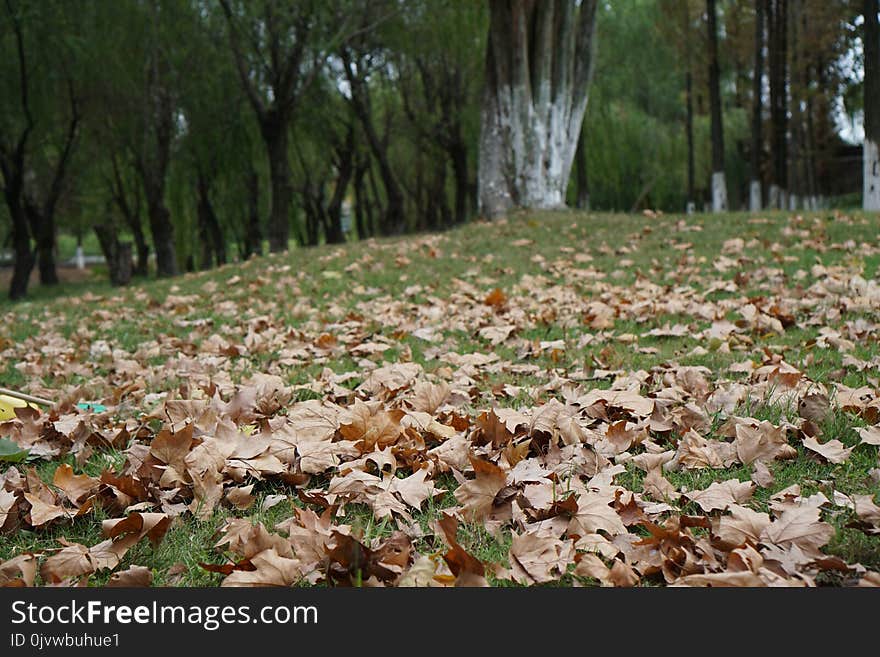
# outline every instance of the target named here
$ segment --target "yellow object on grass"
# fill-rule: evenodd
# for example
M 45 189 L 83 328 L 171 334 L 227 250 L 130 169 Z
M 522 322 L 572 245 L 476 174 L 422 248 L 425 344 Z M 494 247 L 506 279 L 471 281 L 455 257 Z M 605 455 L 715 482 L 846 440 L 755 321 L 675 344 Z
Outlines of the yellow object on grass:
M 32 408 L 39 409 L 39 407 L 33 403 L 29 404 L 25 401 L 6 395 L 0 394 L 0 421 L 4 421 L 15 418 L 15 408 L 21 408 L 30 405 Z

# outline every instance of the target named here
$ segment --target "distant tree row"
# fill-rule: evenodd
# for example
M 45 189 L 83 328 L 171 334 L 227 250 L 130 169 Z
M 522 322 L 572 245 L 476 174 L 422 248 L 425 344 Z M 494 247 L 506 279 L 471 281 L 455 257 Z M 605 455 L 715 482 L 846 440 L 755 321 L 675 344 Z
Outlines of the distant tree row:
M 855 192 L 853 148 L 840 137 L 842 119 L 865 116 L 864 198 L 880 207 L 877 179 L 880 108 L 877 0 L 619 0 L 295 0 L 140 0 L 87 2 L 0 0 L 0 171 L 4 202 L 0 208 L 0 251 L 12 254 L 11 299 L 23 298 L 35 267 L 42 285 L 58 283 L 58 236 L 96 234 L 113 284 L 125 284 L 134 276 L 169 276 L 290 248 L 455 226 L 479 214 L 493 216 L 517 207 L 576 206 L 625 212 L 648 207 L 680 211 L 690 204 L 717 208 L 816 207 L 824 197 Z

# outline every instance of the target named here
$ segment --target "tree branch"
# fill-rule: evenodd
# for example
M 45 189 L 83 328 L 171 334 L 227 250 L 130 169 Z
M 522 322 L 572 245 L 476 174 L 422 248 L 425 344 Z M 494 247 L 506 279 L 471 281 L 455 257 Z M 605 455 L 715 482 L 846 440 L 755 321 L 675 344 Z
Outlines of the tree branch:
M 238 31 L 236 27 L 231 7 L 228 0 L 220 0 L 220 4 L 227 21 L 229 29 L 230 43 L 240 80 L 247 97 L 259 119 L 262 123 L 266 114 L 266 108 L 263 101 L 252 82 L 249 78 L 246 64 L 239 40 Z

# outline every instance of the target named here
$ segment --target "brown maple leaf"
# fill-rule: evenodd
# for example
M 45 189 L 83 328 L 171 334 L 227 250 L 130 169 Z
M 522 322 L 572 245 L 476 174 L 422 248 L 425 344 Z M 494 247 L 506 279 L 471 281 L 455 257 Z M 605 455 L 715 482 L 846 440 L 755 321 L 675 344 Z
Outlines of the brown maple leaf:
M 735 479 L 722 482 L 713 482 L 707 489 L 685 493 L 686 497 L 695 502 L 706 512 L 710 512 L 714 510 L 725 510 L 732 505 L 742 503 L 750 499 L 755 489 L 755 485 L 750 482 L 741 482 Z
M 728 507 L 729 515 L 722 516 L 713 522 L 713 534 L 721 546 L 725 549 L 731 549 L 747 543 L 757 545 L 765 529 L 769 526 L 771 521 L 768 514 L 755 511 L 747 507 L 733 504 Z
M 252 570 L 236 570 L 230 573 L 221 583 L 221 587 L 287 587 L 298 583 L 303 577 L 300 560 L 293 558 L 281 556 L 273 547 L 254 555 L 250 561 Z
M 457 540 L 458 521 L 448 513 L 444 513 L 442 518 L 436 521 L 441 533 L 450 549 L 442 556 L 455 578 L 455 586 L 476 587 L 483 587 L 488 586 L 485 576 L 485 568 L 482 562 L 470 554 L 460 546 Z
M 32 553 L 24 553 L 0 563 L 0 587 L 33 587 L 37 570 L 38 562 L 38 557 Z
M 778 458 L 789 458 L 796 456 L 796 452 L 788 444 L 784 431 L 774 426 L 765 420 L 756 426 L 742 423 L 735 425 L 735 443 L 737 456 L 742 463 L 748 465 L 758 460 L 771 461 Z
M 853 448 L 846 448 L 843 443 L 836 439 L 830 440 L 824 443 L 820 443 L 814 438 L 808 437 L 803 440 L 804 447 L 820 455 L 828 461 L 835 464 L 841 463 L 848 459 Z
M 830 524 L 820 521 L 820 511 L 818 507 L 807 505 L 787 508 L 778 519 L 770 523 L 763 531 L 761 537 L 761 542 L 774 544 L 782 548 L 797 547 L 809 555 L 821 555 L 819 549 L 827 543 L 834 534 L 834 528 Z
M 568 565 L 574 563 L 575 553 L 574 546 L 571 540 L 561 540 L 553 536 L 532 533 L 514 534 L 508 556 L 512 568 L 511 573 L 514 580 L 524 585 L 540 584 L 559 580 L 567 571 Z
M 382 449 L 397 442 L 403 431 L 400 425 L 404 412 L 400 410 L 385 410 L 379 402 L 366 403 L 356 400 L 354 405 L 345 410 L 339 417 L 339 433 L 349 441 L 356 441 L 356 445 L 361 453 L 368 453 L 378 449 Z
M 826 395 L 819 393 L 806 395 L 799 400 L 798 405 L 798 412 L 799 416 L 816 424 L 821 424 L 825 419 L 828 414 L 830 407 L 830 402 Z
M 687 575 L 673 582 L 670 586 L 705 587 L 764 587 L 766 584 L 763 579 L 753 572 L 739 572 L 701 573 Z
M 23 497 L 32 505 L 28 514 L 28 522 L 34 527 L 40 527 L 57 518 L 72 517 L 73 513 L 59 505 L 46 503 L 36 494 L 25 492 Z
M 620 516 L 615 509 L 608 505 L 614 502 L 601 493 L 587 492 L 578 496 L 577 501 L 578 508 L 576 514 L 572 516 L 567 529 L 568 535 L 575 534 L 581 536 L 602 531 L 613 537 L 619 534 L 626 534 L 627 530 Z
M 106 585 L 108 587 L 148 587 L 152 584 L 153 575 L 151 570 L 145 566 L 132 565 L 127 569 L 122 571 L 118 571 L 112 574 Z
M 861 443 L 866 444 L 880 446 L 880 426 L 869 426 L 871 427 L 860 428 L 856 429 L 861 439 Z
M 463 505 L 462 512 L 463 517 L 473 521 L 482 520 L 492 513 L 496 496 L 506 485 L 506 473 L 497 466 L 488 461 L 470 456 L 470 462 L 474 470 L 475 478 L 460 485 L 454 493 L 456 499 Z

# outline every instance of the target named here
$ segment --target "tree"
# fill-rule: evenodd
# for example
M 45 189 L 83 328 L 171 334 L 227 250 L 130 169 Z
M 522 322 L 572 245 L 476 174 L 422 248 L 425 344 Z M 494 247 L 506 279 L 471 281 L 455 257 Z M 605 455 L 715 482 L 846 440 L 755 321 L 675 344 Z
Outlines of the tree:
M 7 72 L 2 78 L 10 83 L 2 92 L 2 122 L 0 126 L 0 171 L 2 175 L 3 193 L 11 221 L 14 263 L 9 292 L 10 299 L 20 299 L 26 295 L 33 266 L 38 263 L 41 283 L 51 285 L 58 282 L 55 259 L 56 214 L 69 174 L 69 166 L 80 131 L 82 108 L 73 68 L 76 64 L 75 53 L 58 36 L 70 27 L 62 4 L 28 5 L 5 0 L 3 18 L 10 30 L 4 30 L 4 46 L 14 53 L 14 57 L 6 60 Z M 35 46 L 47 42 L 56 47 L 57 62 L 45 61 L 46 50 Z
M 681 0 L 683 19 L 683 39 L 685 43 L 685 62 L 686 66 L 685 79 L 686 124 L 687 158 L 687 200 L 686 207 L 689 214 L 695 207 L 696 198 L 695 189 L 694 126 L 693 89 L 692 54 L 690 22 L 690 14 L 687 0 Z
M 764 47 L 765 17 L 765 0 L 755 0 L 754 70 L 753 75 L 752 106 L 751 177 L 749 188 L 749 208 L 752 212 L 761 210 L 763 202 L 762 193 L 762 168 L 763 136 L 762 132 L 763 120 L 763 101 Z
M 772 153 L 773 163 L 768 205 L 774 208 L 787 207 L 788 154 L 788 79 L 787 46 L 788 19 L 787 0 L 767 0 L 767 13 L 769 34 L 770 94 L 771 111 Z
M 384 134 L 380 134 L 377 124 L 380 113 L 376 107 L 374 89 L 388 88 L 389 66 L 388 49 L 384 39 L 377 36 L 373 28 L 379 23 L 384 22 L 395 9 L 385 0 L 360 0 L 354 13 L 357 29 L 356 33 L 342 44 L 339 53 L 348 90 L 347 98 L 353 113 L 358 119 L 371 154 L 376 163 L 384 191 L 385 208 L 380 226 L 382 234 L 394 234 L 403 232 L 406 228 L 405 199 L 399 176 L 392 164 L 390 152 L 390 115 L 386 112 L 386 123 Z
M 157 275 L 161 277 L 176 275 L 179 270 L 177 264 L 173 224 L 169 210 L 165 202 L 165 191 L 168 171 L 171 163 L 171 147 L 177 130 L 175 111 L 176 100 L 169 78 L 171 74 L 169 59 L 157 42 L 153 41 L 148 53 L 145 77 L 143 127 L 142 139 L 136 149 L 136 165 L 145 193 L 149 225 L 152 235 L 156 257 Z
M 410 0 L 400 26 L 390 38 L 399 72 L 398 86 L 405 113 L 414 131 L 417 153 L 427 153 L 434 166 L 434 189 L 428 204 L 429 213 L 446 205 L 445 177 L 447 168 L 451 168 L 454 192 L 454 223 L 464 222 L 475 208 L 470 208 L 473 187 L 470 162 L 475 158 L 473 146 L 478 129 L 479 91 L 482 81 L 482 63 L 473 53 L 484 51 L 487 13 L 483 2 L 463 3 L 457 0 Z
M 124 192 L 130 204 L 128 211 L 122 211 L 135 237 L 139 243 L 140 205 L 132 205 L 141 192 L 156 261 L 156 274 L 161 277 L 173 276 L 179 273 L 176 228 L 179 218 L 172 216 L 167 197 L 170 172 L 179 148 L 180 134 L 184 126 L 180 109 L 181 82 L 192 54 L 191 34 L 197 19 L 195 9 L 187 3 L 157 0 L 143 3 L 109 3 L 98 12 L 99 24 L 95 40 L 102 67 L 94 93 L 101 103 L 102 113 L 95 119 L 101 123 L 96 129 L 111 157 L 116 157 L 116 171 L 113 175 L 117 208 Z M 145 244 L 137 244 L 139 268 L 142 271 Z
M 715 0 L 707 0 L 707 16 L 709 52 L 709 90 L 711 121 L 712 171 L 712 212 L 722 212 L 727 210 L 727 185 L 725 175 L 725 161 L 720 84 L 720 70 L 718 54 L 718 38 L 716 4 Z
M 268 224 L 270 252 L 287 251 L 290 232 L 290 208 L 292 196 L 289 150 L 289 132 L 300 97 L 318 75 L 333 45 L 341 40 L 347 31 L 337 12 L 328 10 L 328 4 L 318 0 L 287 2 L 279 0 L 263 0 L 260 5 L 232 0 L 219 0 L 227 22 L 229 40 L 242 88 L 255 114 L 266 151 L 270 174 L 271 209 Z
M 880 7 L 878 0 L 864 0 L 864 49 L 865 65 L 864 88 L 864 114 L 865 136 L 863 148 L 864 189 L 863 196 L 863 209 L 873 211 L 880 211 L 880 25 L 878 25 L 878 14 Z
M 485 89 L 482 107 L 478 176 L 480 211 L 491 218 L 516 207 L 549 208 L 562 207 L 588 99 L 588 89 L 594 63 L 595 36 L 597 0 L 552 0 L 491 0 Z

